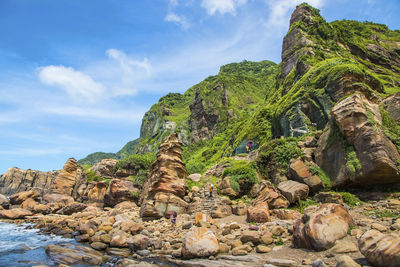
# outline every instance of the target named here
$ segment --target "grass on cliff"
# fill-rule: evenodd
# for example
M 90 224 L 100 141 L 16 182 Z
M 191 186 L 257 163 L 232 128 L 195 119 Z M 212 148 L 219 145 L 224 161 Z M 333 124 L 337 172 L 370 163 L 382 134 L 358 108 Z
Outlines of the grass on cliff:
M 256 170 L 256 165 L 245 160 L 230 160 L 230 167 L 226 168 L 223 173 L 222 177 L 229 177 L 231 186 L 234 191 L 238 193 L 242 191 L 241 184 L 246 183 L 247 187 L 250 187 L 255 184 L 259 182 Z
M 104 178 L 100 176 L 97 175 L 95 171 L 89 169 L 93 166 L 86 164 L 81 166 L 83 167 L 83 168 L 87 178 L 88 182 L 96 181 L 100 181 L 104 180 Z
M 270 168 L 274 168 L 278 170 L 281 170 L 282 174 L 287 174 L 290 161 L 293 158 L 301 157 L 303 154 L 302 150 L 297 146 L 298 141 L 302 139 L 302 137 L 297 138 L 293 137 L 286 138 L 274 139 L 266 143 L 260 147 L 259 151 L 259 155 L 256 162 L 257 168 L 263 177 L 267 178 Z

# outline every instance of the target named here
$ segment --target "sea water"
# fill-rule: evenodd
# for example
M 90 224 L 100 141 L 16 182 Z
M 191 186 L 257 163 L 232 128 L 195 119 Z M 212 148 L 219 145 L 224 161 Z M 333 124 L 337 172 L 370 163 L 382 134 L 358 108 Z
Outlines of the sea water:
M 39 265 L 47 265 L 54 266 L 54 264 L 45 253 L 45 247 L 50 244 L 65 243 L 76 243 L 76 240 L 59 237 L 54 235 L 45 235 L 38 233 L 39 229 L 27 229 L 30 224 L 24 224 L 18 225 L 0 222 L 0 267 L 21 267 Z

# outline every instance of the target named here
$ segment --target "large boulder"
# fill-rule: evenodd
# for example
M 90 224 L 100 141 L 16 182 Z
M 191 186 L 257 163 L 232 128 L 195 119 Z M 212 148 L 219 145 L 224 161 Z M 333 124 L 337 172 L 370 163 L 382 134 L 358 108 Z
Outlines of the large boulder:
M 199 228 L 195 227 L 186 234 L 183 244 L 182 251 L 182 257 L 187 258 L 206 257 L 217 254 L 219 250 L 219 245 L 218 241 L 212 231 L 208 230 L 209 229 L 203 227 Z
M 293 241 L 294 246 L 298 248 L 305 248 L 320 251 L 328 249 L 334 245 L 335 241 L 346 236 L 349 228 L 353 223 L 353 219 L 346 209 L 342 205 L 329 203 L 330 204 L 322 204 L 319 209 L 312 213 L 303 215 L 302 220 L 297 220 L 294 226 Z
M 247 222 L 265 223 L 270 221 L 270 216 L 268 204 L 264 202 L 259 202 L 254 205 L 248 208 L 247 211 L 247 219 L 246 217 Z
M 1 175 L 0 180 L 0 194 L 11 195 L 19 192 L 28 191 L 33 190 L 31 189 L 39 190 L 42 192 L 47 192 L 58 173 L 58 171 L 44 172 L 37 171 L 28 169 L 29 170 L 23 170 L 15 167 L 9 169 L 6 174 Z
M 78 166 L 76 159 L 70 157 L 64 165 L 62 170 L 58 174 L 54 180 L 50 188 L 52 193 L 61 194 L 72 196 L 75 200 L 79 197 L 78 193 L 78 189 L 82 184 L 86 184 L 87 182 L 86 176 L 82 168 Z
M 59 203 L 68 204 L 74 202 L 74 199 L 70 196 L 59 194 L 46 194 L 43 196 L 43 200 L 47 203 Z
M 187 209 L 187 203 L 181 199 L 185 196 L 186 188 L 186 171 L 184 163 L 182 161 L 182 143 L 180 142 L 177 134 L 173 134 L 166 138 L 165 138 L 159 148 L 156 161 L 151 166 L 138 204 L 141 205 L 140 214 L 141 217 L 146 219 L 159 218 L 168 215 L 170 211 L 175 211 L 179 213 L 184 213 Z
M 98 176 L 109 179 L 115 178 L 116 165 L 118 161 L 119 160 L 113 159 L 102 159 L 102 160 L 94 164 L 90 169 L 90 170 L 95 172 L 97 176 Z
M 323 188 L 323 186 L 322 182 L 318 176 L 312 174 L 307 165 L 300 159 L 292 159 L 290 162 L 289 168 L 288 175 L 289 178 L 298 182 L 306 184 L 309 188 L 310 192 L 314 193 L 317 192 Z
M 72 202 L 74 203 L 70 203 L 66 206 L 57 211 L 58 214 L 68 215 L 72 215 L 73 214 L 84 210 L 87 206 L 86 204 L 77 202 Z
M 106 206 L 110 206 L 112 207 L 119 203 L 126 201 L 133 201 L 137 200 L 139 193 L 137 188 L 135 188 L 133 182 L 129 180 L 116 178 L 111 180 L 104 196 L 104 203 Z
M 9 204 L 9 199 L 5 196 L 1 194 L 0 195 L 0 206 L 2 206 L 4 208 L 8 208 L 10 203 Z
M 253 206 L 257 206 L 258 203 L 266 203 L 270 209 L 272 209 L 287 208 L 290 204 L 288 200 L 271 184 L 269 183 L 265 183 L 261 188 L 261 189 L 256 199 L 253 200 L 252 205 Z
M 105 195 L 107 190 L 107 184 L 103 181 L 95 182 L 97 181 L 91 181 L 87 186 L 85 190 L 84 196 L 84 200 L 88 202 L 89 203 L 95 203 L 101 206 L 104 202 Z
M 101 265 L 103 261 L 102 256 L 103 254 L 91 248 L 84 246 L 78 246 L 74 244 L 62 244 L 60 245 L 48 245 L 45 249 L 48 256 L 56 263 L 62 265 L 68 265 L 68 266 L 86 264 L 94 266 L 95 265 Z
M 378 105 L 371 102 L 361 93 L 357 93 L 341 101 L 335 105 L 331 113 L 331 120 L 318 142 L 318 147 L 315 152 L 316 163 L 330 176 L 332 185 L 336 187 L 342 187 L 350 184 L 363 186 L 367 185 L 400 182 L 400 176 L 397 164 L 400 160 L 400 156 L 396 147 L 385 135 L 381 127 L 382 123 L 381 113 Z
M 0 211 L 0 218 L 9 219 L 21 219 L 27 217 L 25 216 L 30 216 L 33 214 L 28 210 L 27 210 L 20 208 L 15 208 L 13 209 L 12 209 Z
M 13 205 L 17 205 L 21 204 L 26 200 L 30 198 L 32 199 L 36 199 L 40 196 L 40 192 L 36 190 L 29 190 L 31 191 L 26 191 L 17 193 L 10 196 L 10 203 Z
M 278 188 L 282 195 L 286 197 L 290 203 L 294 203 L 297 201 L 306 199 L 308 195 L 309 191 L 309 187 L 305 184 L 290 180 L 283 182 L 278 185 Z
M 369 262 L 375 266 L 382 267 L 395 267 L 400 266 L 400 233 L 383 234 L 376 230 L 369 230 L 359 239 L 358 243 L 360 252 L 367 258 Z
M 23 203 L 22 201 L 21 207 L 24 209 L 29 210 L 31 211 L 35 209 L 33 208 L 38 204 L 34 199 L 30 198 L 26 199 Z

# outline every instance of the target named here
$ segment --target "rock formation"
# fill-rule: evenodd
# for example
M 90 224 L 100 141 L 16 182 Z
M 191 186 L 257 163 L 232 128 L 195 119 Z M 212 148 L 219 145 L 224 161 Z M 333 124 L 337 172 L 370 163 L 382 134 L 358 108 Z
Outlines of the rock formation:
M 343 186 L 347 184 L 378 184 L 400 182 L 400 175 L 397 165 L 400 160 L 400 156 L 396 147 L 385 135 L 381 127 L 382 119 L 378 104 L 371 103 L 363 94 L 357 93 L 343 100 L 335 105 L 332 111 L 332 121 L 319 140 L 319 145 L 316 151 L 316 161 L 319 166 L 326 171 L 330 177 L 333 186 Z
M 389 234 L 383 234 L 378 231 L 374 230 L 370 230 L 365 233 L 359 240 L 359 248 L 361 252 L 368 260 L 371 263 L 375 266 L 384 267 L 395 267 L 400 266 L 400 235 L 395 233 Z
M 166 138 L 165 138 L 159 148 L 156 161 L 152 164 L 148 173 L 148 176 L 145 182 L 139 203 L 141 205 L 140 214 L 142 218 L 159 218 L 168 215 L 170 211 L 175 211 L 179 213 L 184 213 L 187 207 L 187 203 L 181 199 L 185 196 L 186 188 L 186 173 L 185 166 L 182 161 L 182 144 L 179 140 L 177 134 L 174 134 Z
M 320 251 L 325 250 L 333 246 L 336 240 L 345 237 L 349 228 L 353 224 L 353 220 L 351 216 L 343 206 L 338 204 L 322 204 L 318 210 L 309 214 L 305 214 L 301 220 L 297 220 L 294 226 L 293 241 L 294 246 L 298 248 L 305 248 Z
M 0 179 L 0 194 L 10 195 L 16 193 L 30 190 L 34 188 L 43 192 L 48 191 L 48 190 L 56 177 L 59 171 L 44 172 L 32 170 L 23 170 L 15 167 L 9 169 L 7 173 L 3 174 Z
M 87 184 L 86 176 L 82 168 L 78 166 L 77 162 L 74 158 L 70 158 L 64 165 L 62 170 L 58 174 L 51 185 L 50 189 L 52 193 L 63 194 L 71 196 L 75 199 L 78 197 L 78 188 L 83 184 Z

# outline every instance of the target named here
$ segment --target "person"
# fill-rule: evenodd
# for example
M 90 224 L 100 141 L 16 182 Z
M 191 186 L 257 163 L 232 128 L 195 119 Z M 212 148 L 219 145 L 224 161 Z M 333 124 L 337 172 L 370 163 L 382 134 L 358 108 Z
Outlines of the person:
M 171 211 L 170 214 L 170 218 L 172 225 L 175 225 L 176 224 L 176 220 L 177 214 L 175 211 Z
M 213 190 L 213 186 L 212 182 L 209 186 L 209 198 L 210 198 L 214 197 L 212 196 Z

